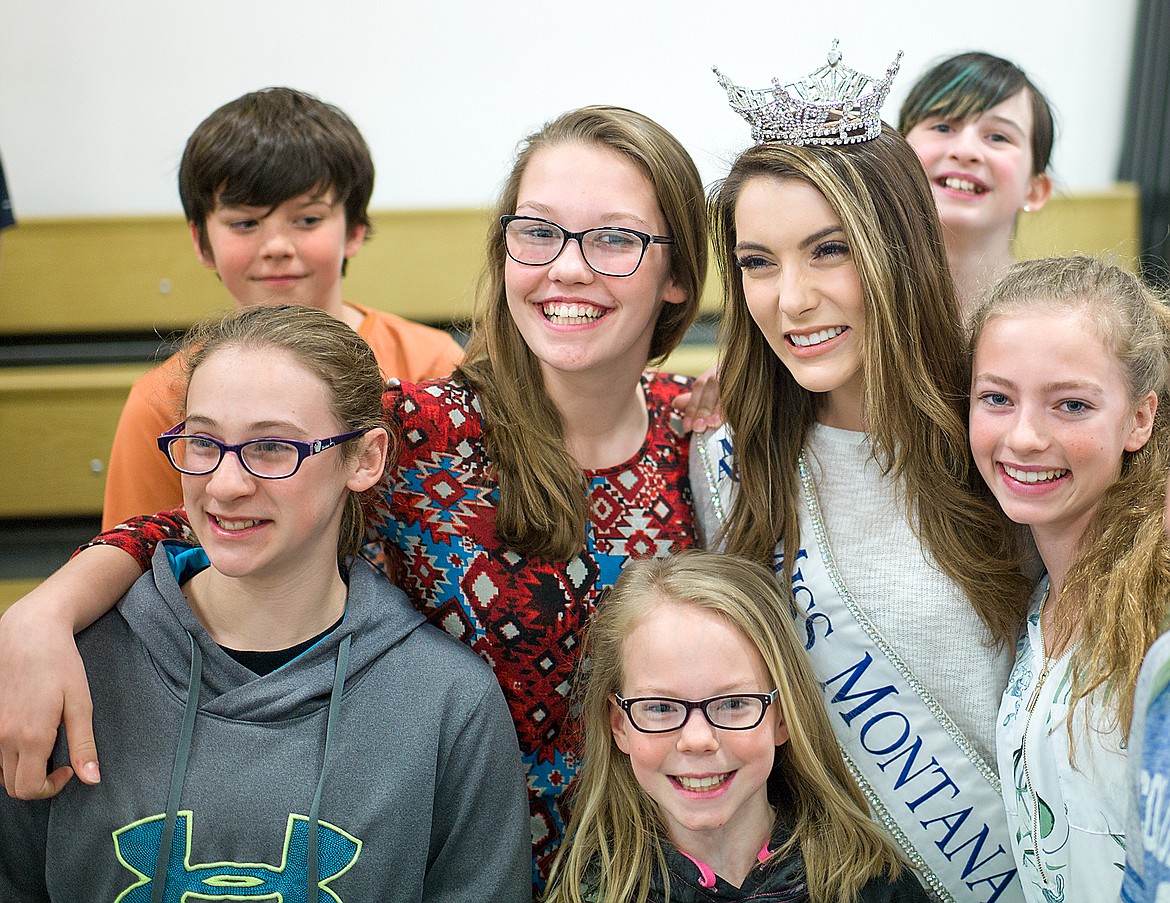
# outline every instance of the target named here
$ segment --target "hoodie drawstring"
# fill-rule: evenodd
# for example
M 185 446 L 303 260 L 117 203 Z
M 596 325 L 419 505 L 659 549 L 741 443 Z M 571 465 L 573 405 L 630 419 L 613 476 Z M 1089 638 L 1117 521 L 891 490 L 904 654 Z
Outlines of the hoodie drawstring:
M 194 727 L 199 704 L 201 682 L 202 654 L 192 635 L 188 634 L 192 650 L 191 667 L 184 718 L 172 772 L 166 813 L 152 883 L 151 903 L 162 903 L 165 893 L 167 870 L 180 800 L 185 779 Z M 309 813 L 306 858 L 307 885 L 306 892 L 306 903 L 318 903 L 319 891 L 318 844 L 320 804 L 326 777 L 336 718 L 348 669 L 351 635 L 346 635 L 340 642 L 336 660 L 334 679 L 329 703 L 322 760 L 316 789 Z
M 316 790 L 309 815 L 306 861 L 307 874 L 309 878 L 305 903 L 318 903 L 318 832 L 320 804 L 327 771 L 337 710 L 338 710 L 348 668 L 348 659 L 352 635 L 346 635 L 340 642 L 336 662 L 334 680 L 329 703 L 322 761 Z
M 192 635 L 188 634 L 192 652 L 191 667 L 184 718 L 172 772 L 167 807 L 152 884 L 151 903 L 162 903 L 165 893 L 167 870 L 174 833 L 178 807 L 181 797 L 189 756 L 194 726 L 199 704 L 202 658 L 201 652 Z

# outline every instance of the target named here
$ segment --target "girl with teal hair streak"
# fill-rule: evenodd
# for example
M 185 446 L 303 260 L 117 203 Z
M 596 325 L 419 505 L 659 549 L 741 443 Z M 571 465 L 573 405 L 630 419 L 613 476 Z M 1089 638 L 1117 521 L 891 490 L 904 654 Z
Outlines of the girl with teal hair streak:
M 998 280 L 1014 262 L 1012 242 L 1019 214 L 1040 211 L 1053 191 L 1048 169 L 1054 141 L 1054 114 L 1045 96 L 1018 65 L 989 53 L 973 51 L 946 58 L 927 71 L 910 90 L 899 114 L 899 128 L 918 155 L 928 175 L 943 229 L 948 261 L 964 309 L 968 309 L 981 292 Z

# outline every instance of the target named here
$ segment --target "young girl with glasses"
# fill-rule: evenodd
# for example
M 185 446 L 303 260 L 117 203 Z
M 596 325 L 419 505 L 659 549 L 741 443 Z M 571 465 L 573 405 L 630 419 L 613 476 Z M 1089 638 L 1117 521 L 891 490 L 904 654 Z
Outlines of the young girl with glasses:
M 1165 626 L 1170 596 L 1170 559 L 1163 527 L 1163 489 L 1170 452 L 1170 399 L 1167 389 L 1170 313 L 1131 273 L 1083 256 L 1017 263 L 973 313 L 970 442 L 977 468 L 1011 522 L 1025 526 L 1043 564 L 997 721 L 998 762 L 1016 860 L 1028 900 L 1095 901 L 1117 899 L 1126 855 L 1126 744 L 1134 711 L 1134 692 L 1143 656 Z
M 968 377 L 957 304 L 930 189 L 918 159 L 903 137 L 874 117 L 872 138 L 797 144 L 805 135 L 764 140 L 742 153 L 712 194 L 714 244 L 724 277 L 721 383 L 728 427 L 702 437 L 692 452 L 692 479 L 702 534 L 710 543 L 774 568 L 795 609 L 832 724 L 873 811 L 935 894 L 945 900 L 1020 899 L 995 769 L 995 717 L 1031 586 L 1008 530 L 971 462 L 965 426 Z
M 511 709 L 528 774 L 537 882 L 548 868 L 563 831 L 558 799 L 571 780 L 578 760 L 564 729 L 577 639 L 598 597 L 630 557 L 663 556 L 696 544 L 688 475 L 688 440 L 669 404 L 688 381 L 645 369 L 675 348 L 695 316 L 707 262 L 706 213 L 701 181 L 692 159 L 670 133 L 643 115 L 615 107 L 588 107 L 561 115 L 524 141 L 493 216 L 476 318 L 465 362 L 452 378 L 418 385 L 392 382 L 383 400 L 391 432 L 403 440 L 367 524 L 382 542 L 388 573 L 429 619 L 469 645 L 493 665 Z M 64 669 L 73 626 L 112 602 L 100 592 L 134 576 L 137 565 L 118 548 L 89 548 L 0 621 L 0 726 L 0 756 L 7 788 L 27 794 L 51 791 L 61 778 L 44 784 L 42 748 L 67 696 L 69 715 L 87 692 L 76 668 Z M 500 220 L 515 215 L 538 225 L 528 236 L 553 243 L 539 258 L 513 247 Z M 106 540 L 147 559 L 145 540 L 175 531 L 173 518 L 151 529 L 113 531 Z M 81 708 L 68 725 L 79 767 L 96 764 Z M 610 255 L 623 236 L 640 255 L 616 268 Z
M 354 557 L 362 536 L 361 496 L 381 479 L 388 445 L 381 404 L 382 382 L 373 352 L 349 326 L 312 307 L 247 308 L 191 332 L 181 353 L 186 377 L 184 434 L 161 442 L 178 469 L 195 544 L 160 544 L 149 569 L 112 610 L 77 637 L 93 688 L 95 738 L 103 751 L 104 781 L 92 787 L 73 782 L 51 801 L 16 801 L 0 793 L 0 898 L 7 900 L 175 900 L 243 892 L 251 899 L 506 900 L 530 900 L 528 822 L 517 743 L 505 703 L 488 666 L 431 625 L 369 563 Z M 67 762 L 63 737 L 52 762 Z
M 1047 99 L 1021 69 L 1009 61 L 984 52 L 968 52 L 945 59 L 926 72 L 911 89 L 900 110 L 899 128 L 919 157 L 927 173 L 942 225 L 948 261 L 963 308 L 968 309 L 1014 262 L 1012 242 L 1019 213 L 1038 212 L 1046 203 L 1053 189 L 1048 168 L 1054 141 L 1053 114 Z
M 925 901 L 927 896 L 879 828 L 867 816 L 866 805 L 839 752 L 817 686 L 779 587 L 768 568 L 733 556 L 688 551 L 672 558 L 630 563 L 597 610 L 587 632 L 578 690 L 582 703 L 584 750 L 567 841 L 555 865 L 548 903 L 733 900 L 838 901 Z

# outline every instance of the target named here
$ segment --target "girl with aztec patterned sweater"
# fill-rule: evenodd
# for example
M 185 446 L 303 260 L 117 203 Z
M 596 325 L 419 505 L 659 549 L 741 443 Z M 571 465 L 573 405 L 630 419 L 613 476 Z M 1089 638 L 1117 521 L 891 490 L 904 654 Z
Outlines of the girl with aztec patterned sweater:
M 519 753 L 506 704 L 490 668 L 463 645 L 438 630 L 356 552 L 362 537 L 361 493 L 378 485 L 387 452 L 378 361 L 352 328 L 317 308 L 281 306 L 243 309 L 193 331 L 179 357 L 185 375 L 180 424 L 161 437 L 154 451 L 178 471 L 198 546 L 170 541 L 156 551 L 151 567 L 120 601 L 77 638 L 94 690 L 94 727 L 103 751 L 104 780 L 93 788 L 73 781 L 53 800 L 14 800 L 0 793 L 0 898 L 7 903 L 217 899 L 524 903 L 531 899 L 528 817 Z M 66 761 L 63 737 L 53 760 Z
M 1027 901 L 1083 903 L 1117 899 L 1126 855 L 1126 742 L 1134 712 L 1134 694 L 1143 657 L 1166 624 L 1170 591 L 1170 560 L 1162 520 L 1163 483 L 1170 458 L 1170 311 L 1132 274 L 1087 257 L 1027 261 L 1015 265 L 973 313 L 969 440 L 979 471 L 1010 521 L 1026 526 L 1043 564 L 997 722 L 998 764 L 1016 859 Z
M 688 381 L 643 370 L 675 348 L 695 315 L 708 261 L 703 187 L 694 163 L 676 139 L 651 119 L 618 107 L 588 107 L 559 116 L 524 142 L 498 204 L 477 316 L 466 361 L 452 378 L 419 385 L 391 384 L 383 401 L 401 447 L 371 524 L 384 547 L 388 571 L 422 612 L 482 654 L 495 668 L 515 720 L 528 772 L 537 881 L 550 864 L 563 829 L 557 801 L 577 768 L 573 742 L 566 732 L 568 693 L 579 633 L 599 596 L 630 557 L 665 555 L 696 544 L 688 476 L 688 441 L 669 405 Z M 46 782 L 43 770 L 64 697 L 69 697 L 67 726 L 79 769 L 96 764 L 83 711 L 86 690 L 76 665 L 59 666 L 72 642 L 69 633 L 110 603 L 117 573 L 127 584 L 139 566 L 118 549 L 103 547 L 86 550 L 0 620 L 0 756 L 7 788 L 25 795 L 49 792 L 69 776 L 61 771 Z M 144 540 L 175 531 L 165 520 L 162 529 L 116 530 L 104 538 L 145 558 Z

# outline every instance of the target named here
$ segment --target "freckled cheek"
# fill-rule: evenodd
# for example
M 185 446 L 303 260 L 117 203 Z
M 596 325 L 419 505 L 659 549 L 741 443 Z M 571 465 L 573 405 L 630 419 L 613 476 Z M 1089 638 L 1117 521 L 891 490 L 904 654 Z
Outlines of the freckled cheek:
M 1095 462 L 1104 471 L 1108 472 L 1108 485 L 1120 478 L 1123 458 L 1125 453 L 1123 441 L 1119 439 L 1116 445 L 1103 444 L 1087 441 L 1082 448 L 1070 449 L 1068 453 L 1070 460 L 1075 461 L 1079 460 Z
M 238 275 L 245 271 L 255 256 L 250 248 L 239 243 L 230 243 L 221 248 L 215 259 L 220 273 L 230 278 Z

